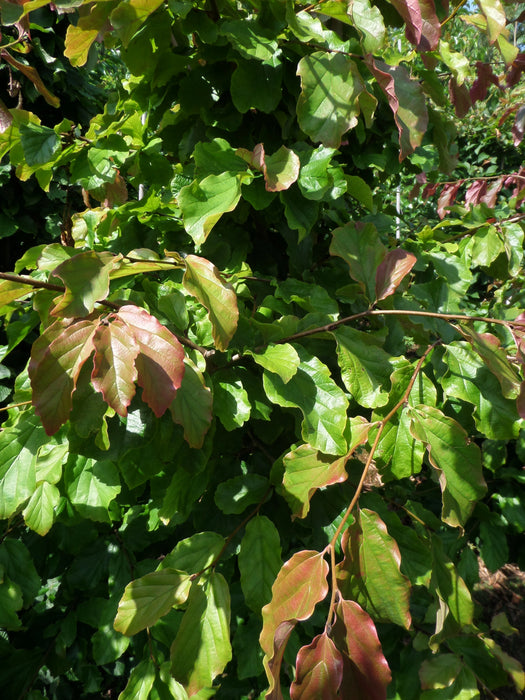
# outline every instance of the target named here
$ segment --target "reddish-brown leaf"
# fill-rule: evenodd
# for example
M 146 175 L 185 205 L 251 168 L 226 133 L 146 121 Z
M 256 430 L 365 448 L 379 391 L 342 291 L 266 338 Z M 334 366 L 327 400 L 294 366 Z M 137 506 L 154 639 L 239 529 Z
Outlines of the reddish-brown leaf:
M 342 656 L 326 633 L 324 633 L 315 637 L 310 645 L 302 647 L 297 654 L 296 665 L 296 678 L 290 689 L 291 700 L 332 700 L 337 697 L 337 693 L 342 680 L 343 668 L 343 660 Z
M 519 53 L 511 65 L 506 77 L 506 82 L 508 87 L 512 87 L 518 83 L 520 79 L 522 72 L 525 72 L 525 53 Z
M 487 180 L 475 180 L 469 184 L 466 190 L 465 195 L 465 205 L 469 206 L 478 204 L 482 197 L 485 193 L 487 189 Z
M 376 295 L 376 300 L 379 301 L 394 293 L 397 288 L 406 275 L 410 272 L 417 260 L 413 254 L 403 250 L 400 248 L 389 251 L 376 270 L 376 281 L 375 285 Z
M 162 415 L 174 399 L 176 392 L 181 386 L 184 369 L 184 350 L 176 337 L 154 317 L 143 309 L 132 305 L 125 305 L 119 309 L 118 316 L 129 328 L 131 333 L 138 345 L 140 350 L 135 362 L 138 373 L 137 383 L 143 388 L 142 398 L 152 409 L 158 418 Z
M 460 85 L 454 77 L 452 77 L 449 82 L 449 94 L 451 102 L 454 106 L 456 116 L 461 119 L 467 114 L 472 105 L 470 94 L 468 89 L 465 83 Z
M 512 130 L 514 145 L 517 147 L 521 142 L 524 136 L 525 130 L 525 105 L 523 105 L 517 110 L 514 124 Z
M 492 181 L 492 183 L 487 187 L 485 192 L 480 197 L 480 201 L 485 203 L 490 208 L 494 208 L 497 200 L 497 197 L 503 186 L 505 179 L 504 175 Z
M 418 81 L 412 79 L 407 69 L 403 65 L 392 66 L 368 56 L 366 60 L 367 65 L 387 98 L 392 111 L 399 134 L 400 151 L 399 160 L 401 161 L 421 144 L 423 136 L 428 126 L 428 114 L 424 95 Z
M 457 193 L 464 181 L 461 180 L 454 183 L 445 184 L 438 198 L 437 212 L 440 219 L 443 219 L 446 213 L 446 210 L 450 208 L 453 204 Z
M 472 104 L 474 104 L 478 101 L 482 101 L 486 98 L 489 85 L 493 84 L 499 87 L 499 79 L 494 73 L 490 64 L 479 61 L 476 61 L 476 67 L 477 77 L 470 90 L 470 96 Z
M 22 63 L 15 59 L 8 51 L 4 49 L 0 53 L 0 58 L 4 60 L 23 74 L 32 82 L 35 88 L 49 105 L 58 108 L 60 105 L 60 100 L 46 88 L 37 70 L 31 66 Z
M 422 193 L 422 199 L 425 201 L 431 197 L 434 196 L 437 190 L 440 185 L 440 183 L 428 183 L 430 184 L 426 185 Z
M 47 434 L 53 435 L 67 419 L 72 407 L 72 397 L 81 368 L 94 350 L 92 342 L 98 323 L 98 319 L 88 318 L 66 324 L 62 319 L 57 321 L 34 343 L 28 370 L 32 388 L 35 411 L 40 417 Z
M 406 26 L 406 38 L 422 52 L 435 50 L 438 45 L 441 32 L 441 28 L 439 20 L 436 14 L 434 0 L 390 0 L 391 4 L 394 6 L 405 22 Z
M 340 600 L 336 608 L 336 622 L 333 629 L 333 637 L 338 649 L 342 651 L 346 661 L 344 665 L 341 698 L 352 698 L 352 700 L 386 700 L 386 689 L 391 680 L 391 673 L 387 662 L 383 654 L 374 623 L 368 614 L 354 601 Z
M 135 383 L 137 376 L 135 361 L 140 349 L 138 344 L 128 326 L 117 315 L 112 315 L 107 323 L 102 323 L 97 329 L 93 338 L 93 343 L 95 347 L 94 368 L 91 376 L 92 384 L 96 391 L 102 393 L 104 400 L 121 416 L 126 416 L 128 407 L 135 394 Z
M 422 186 L 427 183 L 426 173 L 421 172 L 416 175 L 416 182 L 414 186 L 410 192 L 408 196 L 410 202 L 418 196 Z
M 517 411 L 520 418 L 525 419 L 525 381 L 520 384 L 520 391 L 516 400 Z
M 314 551 L 300 551 L 292 556 L 282 567 L 272 587 L 272 600 L 262 609 L 263 627 L 260 637 L 260 643 L 265 655 L 263 661 L 269 683 L 269 690 L 266 696 L 267 700 L 277 700 L 281 698 L 279 677 L 282 658 L 286 644 L 293 628 L 298 621 L 308 619 L 312 614 L 316 604 L 326 597 L 328 590 L 327 580 L 328 566 L 321 553 Z

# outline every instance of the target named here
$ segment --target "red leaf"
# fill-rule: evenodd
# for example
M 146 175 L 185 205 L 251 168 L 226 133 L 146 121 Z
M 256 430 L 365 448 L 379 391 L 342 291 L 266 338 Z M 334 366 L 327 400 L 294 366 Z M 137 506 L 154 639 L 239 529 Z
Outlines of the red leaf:
M 138 383 L 143 389 L 142 398 L 152 409 L 158 418 L 162 415 L 174 399 L 176 392 L 181 386 L 184 369 L 184 350 L 176 337 L 154 317 L 141 308 L 131 305 L 127 305 L 120 308 L 118 315 L 129 328 L 140 350 L 135 362 L 138 373 Z
M 376 283 L 375 287 L 376 293 L 376 300 L 379 301 L 394 293 L 397 288 L 403 279 L 411 270 L 417 260 L 413 254 L 398 248 L 388 252 L 384 259 L 377 268 L 376 273 Z
M 410 192 L 408 196 L 410 202 L 418 196 L 422 186 L 426 183 L 427 179 L 425 174 L 427 173 L 421 172 L 416 175 L 416 182 L 414 186 Z
M 386 700 L 386 689 L 391 680 L 391 674 L 386 660 L 383 654 L 374 623 L 368 614 L 354 601 L 340 600 L 336 609 L 336 622 L 333 629 L 333 635 L 337 646 L 343 653 L 347 657 L 343 673 L 343 687 L 346 692 L 341 691 L 341 697 L 357 700 Z
M 490 208 L 494 208 L 496 203 L 498 194 L 503 186 L 505 179 L 504 175 L 500 177 L 495 179 L 481 196 L 480 201 L 485 203 Z
M 437 213 L 440 219 L 443 219 L 446 213 L 446 210 L 452 206 L 455 200 L 456 194 L 463 183 L 463 179 L 454 183 L 445 184 L 439 196 L 438 201 Z
M 482 197 L 485 193 L 487 188 L 487 181 L 483 180 L 476 180 L 469 184 L 465 193 L 465 206 L 474 205 L 478 204 Z
M 493 84 L 499 87 L 499 79 L 494 73 L 490 64 L 477 61 L 476 64 L 477 77 L 470 90 L 470 98 L 473 105 L 478 101 L 482 101 L 486 98 L 489 84 Z
M 516 400 L 517 411 L 520 418 L 525 419 L 525 381 L 521 383 L 520 390 L 519 394 Z
M 99 320 L 90 318 L 68 323 L 61 319 L 52 324 L 38 339 L 33 346 L 28 370 L 32 388 L 35 411 L 40 417 L 47 434 L 52 435 L 66 422 L 72 407 L 72 397 L 81 368 L 93 351 L 92 340 Z
M 129 327 L 117 315 L 112 315 L 107 323 L 102 323 L 97 329 L 93 338 L 93 343 L 95 347 L 94 368 L 91 376 L 92 384 L 96 391 L 102 393 L 104 400 L 121 416 L 126 416 L 128 407 L 135 394 L 135 382 L 137 378 L 137 371 L 135 365 L 136 358 L 139 353 L 139 347 L 130 331 Z
M 466 84 L 459 85 L 455 78 L 451 78 L 449 82 L 449 93 L 451 102 L 454 106 L 456 116 L 461 119 L 467 114 L 472 105 L 470 94 Z
M 405 34 L 408 40 L 418 48 L 418 50 L 423 52 L 435 50 L 438 45 L 441 32 L 441 28 L 439 20 L 436 14 L 434 0 L 391 0 L 391 4 L 394 6 L 405 22 L 406 26 Z
M 512 87 L 517 84 L 521 77 L 521 73 L 525 71 L 525 53 L 519 53 L 515 60 L 513 62 L 506 77 L 506 82 L 508 87 Z
M 296 678 L 290 689 L 291 700 L 332 700 L 337 697 L 337 693 L 342 680 L 343 668 L 343 660 L 342 656 L 326 633 L 324 633 L 315 637 L 310 645 L 302 647 L 297 654 L 296 667 Z
M 329 568 L 321 553 L 314 551 L 300 551 L 293 555 L 282 567 L 272 587 L 272 600 L 262 609 L 263 627 L 260 637 L 260 643 L 265 655 L 263 661 L 270 687 L 266 696 L 267 700 L 278 700 L 281 696 L 279 677 L 282 658 L 286 644 L 293 628 L 298 621 L 308 619 L 312 614 L 316 604 L 325 598 L 328 591 L 327 576 Z
M 412 79 L 407 69 L 403 65 L 391 66 L 368 55 L 366 62 L 368 66 L 387 98 L 394 115 L 399 134 L 400 151 L 399 160 L 401 161 L 421 144 L 423 136 L 428 126 L 428 114 L 424 95 L 418 82 Z
M 422 199 L 425 201 L 434 195 L 440 185 L 440 183 L 429 183 L 424 189 L 422 193 Z

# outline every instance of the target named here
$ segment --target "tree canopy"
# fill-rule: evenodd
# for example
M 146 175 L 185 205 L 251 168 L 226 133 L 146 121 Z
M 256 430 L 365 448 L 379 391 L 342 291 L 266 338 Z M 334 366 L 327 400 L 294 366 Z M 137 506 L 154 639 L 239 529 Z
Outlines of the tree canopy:
M 2 0 L 0 48 L 0 242 L 6 269 L 0 273 L 0 395 L 4 420 L 0 434 L 0 681 L 8 698 L 117 698 L 121 700 L 233 698 L 466 700 L 525 690 L 524 667 L 508 650 L 516 630 L 504 611 L 484 609 L 475 602 L 481 573 L 524 562 L 518 539 L 525 528 L 523 460 L 525 456 L 525 313 L 523 251 L 525 213 L 523 2 L 424 0 L 76 0 Z

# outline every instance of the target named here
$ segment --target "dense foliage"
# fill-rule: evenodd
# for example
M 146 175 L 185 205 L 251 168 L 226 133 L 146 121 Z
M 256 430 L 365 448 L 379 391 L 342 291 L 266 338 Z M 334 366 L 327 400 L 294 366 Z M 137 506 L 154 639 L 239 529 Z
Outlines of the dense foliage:
M 203 698 L 465 700 L 525 689 L 521 663 L 508 653 L 507 640 L 517 633 L 503 611 L 482 610 L 473 600 L 481 568 L 493 572 L 509 562 L 525 565 L 517 541 L 525 526 L 523 460 L 525 456 L 525 302 L 523 261 L 525 178 L 523 159 L 525 54 L 520 52 L 525 2 L 431 0 L 167 0 L 2 0 L 0 57 L 0 158 L 0 237 L 8 267 L 0 275 L 0 311 L 5 325 L 0 357 L 0 392 L 5 418 L 0 436 L 0 679 L 4 698 L 111 698 L 151 700 Z

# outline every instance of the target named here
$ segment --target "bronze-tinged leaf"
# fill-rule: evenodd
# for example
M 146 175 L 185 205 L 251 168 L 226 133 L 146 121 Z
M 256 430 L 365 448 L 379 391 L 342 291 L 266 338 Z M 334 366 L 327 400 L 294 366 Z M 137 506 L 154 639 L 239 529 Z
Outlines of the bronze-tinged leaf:
M 388 102 L 393 113 L 395 122 L 398 129 L 400 149 L 399 160 L 402 160 L 420 146 L 428 125 L 428 114 L 424 95 L 421 87 L 417 81 L 411 78 L 410 74 L 404 66 L 392 66 L 369 56 L 366 60 L 367 65 L 387 98 Z
M 34 343 L 28 370 L 32 388 L 35 411 L 40 417 L 47 434 L 53 435 L 67 419 L 72 407 L 72 397 L 81 368 L 94 350 L 92 340 L 98 324 L 98 319 L 88 318 L 67 324 L 62 319 L 56 322 Z
M 52 274 L 62 280 L 65 286 L 65 292 L 51 312 L 54 315 L 68 318 L 75 317 L 84 317 L 90 314 L 93 310 L 96 302 L 105 299 L 109 292 L 109 272 L 119 258 L 111 254 L 92 251 L 86 251 L 65 260 L 53 270 Z
M 325 598 L 328 591 L 327 576 L 329 568 L 321 552 L 304 550 L 296 553 L 282 567 L 272 587 L 272 601 L 262 609 L 263 627 L 260 637 L 260 643 L 265 655 L 263 661 L 269 684 L 269 690 L 266 696 L 267 700 L 278 700 L 281 696 L 279 677 L 282 658 L 287 641 L 297 621 L 309 618 L 312 614 L 317 603 Z
M 337 697 L 337 693 L 342 680 L 343 672 L 343 658 L 326 632 L 315 637 L 310 645 L 302 647 L 297 654 L 296 665 L 296 677 L 290 688 L 291 700 L 332 700 Z
M 374 623 L 369 615 L 355 602 L 342 599 L 336 606 L 336 620 L 333 630 L 333 637 L 338 649 L 346 656 L 343 672 L 342 687 L 340 697 L 355 700 L 385 700 L 387 687 L 391 681 L 391 673 L 387 662 L 384 656 Z
M 444 185 L 444 186 L 438 198 L 437 212 L 440 219 L 443 219 L 447 210 L 454 204 L 457 193 L 462 185 L 464 180 L 460 180 L 456 182 Z
M 407 38 L 418 50 L 423 52 L 435 50 L 438 45 L 441 32 L 441 26 L 435 10 L 434 0 L 390 0 L 391 4 L 394 6 L 405 22 L 406 26 L 405 32 Z
M 226 350 L 237 328 L 239 314 L 236 295 L 230 284 L 225 282 L 216 266 L 206 259 L 193 255 L 188 255 L 185 260 L 186 264 L 186 269 L 183 280 L 183 284 L 186 290 L 196 298 L 208 311 L 212 327 L 212 333 L 215 344 L 218 350 L 222 351 Z
M 376 300 L 380 301 L 393 294 L 403 279 L 411 270 L 417 260 L 413 254 L 398 248 L 388 252 L 384 259 L 377 268 L 375 285 L 376 295 Z
M 47 103 L 52 106 L 58 108 L 60 105 L 60 100 L 46 88 L 37 70 L 31 66 L 24 64 L 17 60 L 6 50 L 2 50 L 0 53 L 1 58 L 18 70 L 30 80 L 36 89 L 42 96 Z
M 185 367 L 184 362 L 184 351 L 182 345 L 174 335 L 154 317 L 142 308 L 132 305 L 125 305 L 119 309 L 118 316 L 129 328 L 131 333 L 139 347 L 140 351 L 136 358 L 135 365 L 138 372 L 137 382 L 143 389 L 142 399 L 151 407 L 157 417 L 161 416 L 172 402 L 178 389 L 181 385 Z
M 118 316 L 112 315 L 106 323 L 102 323 L 97 329 L 93 338 L 93 343 L 95 348 L 94 367 L 91 377 L 93 388 L 102 394 L 105 401 L 119 415 L 125 417 L 127 413 L 127 409 L 136 392 L 135 383 L 138 374 L 135 365 L 135 361 L 140 349 L 129 328 Z

